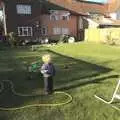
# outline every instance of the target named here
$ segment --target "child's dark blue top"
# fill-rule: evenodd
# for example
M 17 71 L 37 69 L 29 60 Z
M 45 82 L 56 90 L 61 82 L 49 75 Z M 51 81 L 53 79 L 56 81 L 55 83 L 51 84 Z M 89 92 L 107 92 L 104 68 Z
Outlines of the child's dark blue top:
M 56 73 L 54 65 L 51 63 L 47 63 L 49 64 L 43 64 L 41 68 L 41 73 L 45 76 L 43 77 L 55 76 L 55 71 Z

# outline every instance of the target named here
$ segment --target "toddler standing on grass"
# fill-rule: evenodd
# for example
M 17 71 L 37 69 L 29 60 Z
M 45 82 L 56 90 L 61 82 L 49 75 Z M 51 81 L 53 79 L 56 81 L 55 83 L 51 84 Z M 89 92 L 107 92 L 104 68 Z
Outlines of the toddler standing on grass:
M 53 91 L 53 78 L 55 75 L 55 68 L 52 62 L 51 57 L 49 54 L 46 54 L 42 56 L 42 60 L 44 63 L 41 68 L 41 73 L 43 74 L 44 82 L 45 94 L 51 94 Z

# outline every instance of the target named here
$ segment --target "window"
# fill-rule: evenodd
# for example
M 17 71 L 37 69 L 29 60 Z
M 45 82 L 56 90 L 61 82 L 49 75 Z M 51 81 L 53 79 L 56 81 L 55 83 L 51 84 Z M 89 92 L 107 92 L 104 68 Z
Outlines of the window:
M 61 20 L 69 20 L 70 18 L 70 13 L 68 12 L 64 12 L 61 16 Z
M 63 20 L 69 20 L 70 18 L 70 16 L 64 15 L 62 15 L 61 18 Z
M 59 20 L 59 16 L 57 15 L 50 15 L 50 20 L 54 20 L 53 21 Z
M 18 27 L 18 36 L 32 36 L 33 35 L 32 31 L 32 27 Z
M 59 17 L 59 11 L 57 10 L 50 10 L 50 20 L 57 21 L 55 20 L 59 20 L 60 15 Z
M 61 28 L 53 28 L 53 33 L 54 35 L 58 35 L 61 34 Z
M 20 5 L 16 5 L 17 14 L 31 14 L 31 5 L 27 5 L 19 4 Z
M 84 28 L 83 23 L 84 25 L 83 20 L 80 16 L 79 21 L 79 29 L 83 29 Z
M 69 29 L 67 28 L 62 28 L 62 34 L 64 34 L 68 35 L 69 33 Z
M 69 29 L 67 28 L 59 28 L 55 27 L 57 28 L 53 28 L 53 33 L 54 35 L 67 34 L 68 36 L 69 32 Z
M 61 10 L 50 10 L 50 20 L 55 20 L 53 21 L 58 20 L 69 20 L 70 18 L 70 12 Z

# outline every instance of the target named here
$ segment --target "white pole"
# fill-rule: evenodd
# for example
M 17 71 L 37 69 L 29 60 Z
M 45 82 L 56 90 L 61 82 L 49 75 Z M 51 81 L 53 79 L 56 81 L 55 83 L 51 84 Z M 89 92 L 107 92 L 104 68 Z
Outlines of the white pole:
M 7 30 L 6 19 L 6 15 L 5 11 L 6 13 L 5 8 L 5 4 L 6 3 L 2 2 L 3 10 L 3 16 L 4 28 L 4 32 L 6 36 L 7 34 Z

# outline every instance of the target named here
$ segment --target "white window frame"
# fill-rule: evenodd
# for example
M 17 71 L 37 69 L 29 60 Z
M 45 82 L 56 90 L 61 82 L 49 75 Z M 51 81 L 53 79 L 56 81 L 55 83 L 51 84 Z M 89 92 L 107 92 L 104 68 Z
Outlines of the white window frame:
M 18 27 L 18 36 L 33 36 L 33 32 L 32 27 L 24 26 L 25 27 L 21 26 L 23 27 Z M 27 34 L 25 34 L 26 31 Z M 21 32 L 22 29 L 22 34 Z M 30 34 L 29 32 L 30 29 Z
M 17 4 L 16 7 L 17 14 L 24 14 L 31 15 L 31 11 L 32 13 L 31 9 L 31 5 L 23 4 Z

